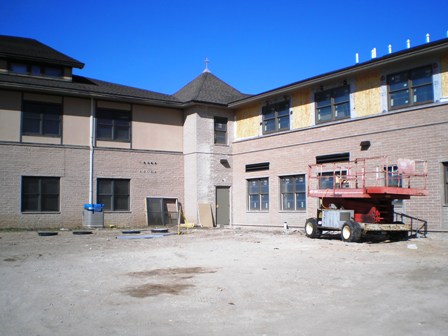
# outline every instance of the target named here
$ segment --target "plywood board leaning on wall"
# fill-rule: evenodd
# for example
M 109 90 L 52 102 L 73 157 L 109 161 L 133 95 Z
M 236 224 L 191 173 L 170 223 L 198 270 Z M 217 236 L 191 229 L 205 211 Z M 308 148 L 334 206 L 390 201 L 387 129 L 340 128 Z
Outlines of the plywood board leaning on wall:
M 210 227 L 210 228 L 214 227 L 214 223 L 212 211 L 211 206 L 211 204 L 207 203 L 199 203 L 198 206 L 199 220 L 199 224 L 203 227 Z

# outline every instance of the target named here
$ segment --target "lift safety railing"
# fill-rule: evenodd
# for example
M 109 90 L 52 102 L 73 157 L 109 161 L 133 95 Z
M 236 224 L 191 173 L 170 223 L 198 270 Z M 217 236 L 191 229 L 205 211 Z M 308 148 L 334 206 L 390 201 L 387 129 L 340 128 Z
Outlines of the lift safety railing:
M 411 228 L 411 235 L 413 231 L 415 236 L 417 239 L 421 233 L 426 239 L 428 230 L 428 224 L 426 220 L 420 219 L 416 217 L 410 216 L 403 213 L 394 212 L 395 218 L 398 221 L 405 223 L 404 217 L 405 218 L 410 220 Z
M 367 188 L 375 187 L 390 188 L 413 189 L 426 190 L 427 186 L 427 163 L 423 160 L 398 159 L 395 163 L 390 163 L 387 156 L 379 157 L 359 158 L 354 161 L 318 164 L 310 165 L 308 173 L 308 191 L 313 190 L 326 190 L 327 195 L 335 194 L 335 190 L 340 189 L 356 189 L 365 193 Z

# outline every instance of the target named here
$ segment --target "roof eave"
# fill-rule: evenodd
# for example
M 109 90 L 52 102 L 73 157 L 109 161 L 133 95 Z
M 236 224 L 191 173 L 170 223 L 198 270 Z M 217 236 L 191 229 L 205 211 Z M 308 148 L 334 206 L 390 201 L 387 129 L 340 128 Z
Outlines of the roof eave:
M 29 61 L 46 63 L 49 64 L 54 64 L 81 69 L 86 65 L 83 63 L 75 60 L 73 61 L 65 61 L 52 59 L 41 57 L 33 57 L 19 54 L 9 53 L 0 53 L 0 58 Z
M 239 107 L 265 99 L 277 95 L 287 94 L 302 88 L 315 85 L 323 82 L 341 77 L 352 75 L 358 73 L 398 62 L 404 61 L 411 58 L 433 54 L 446 49 L 448 45 L 448 39 L 444 39 L 440 41 L 433 42 L 431 46 L 424 45 L 413 48 L 413 50 L 406 50 L 402 51 L 348 67 L 313 77 L 287 85 L 271 90 L 240 100 L 230 103 L 229 107 L 234 108 Z
M 180 102 L 159 99 L 138 97 L 134 96 L 95 92 L 60 88 L 56 89 L 44 86 L 14 83 L 9 83 L 5 86 L 4 83 L 0 82 L 0 88 L 7 89 L 23 89 L 31 91 L 36 91 L 57 94 L 64 94 L 72 96 L 82 97 L 89 98 L 102 98 L 107 99 L 113 101 L 123 101 L 131 103 L 137 103 L 150 105 L 155 106 L 166 107 L 181 108 L 185 105 Z

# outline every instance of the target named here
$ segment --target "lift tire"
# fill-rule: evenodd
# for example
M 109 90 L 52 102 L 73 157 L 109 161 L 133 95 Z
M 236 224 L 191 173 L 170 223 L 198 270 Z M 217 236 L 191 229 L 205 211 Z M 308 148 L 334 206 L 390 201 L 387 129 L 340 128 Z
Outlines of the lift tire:
M 321 235 L 321 230 L 318 228 L 317 223 L 317 219 L 315 218 L 310 218 L 306 221 L 304 229 L 306 236 L 310 238 L 319 238 Z
M 341 231 L 341 237 L 342 241 L 347 242 L 359 242 L 361 238 L 362 231 L 361 226 L 356 222 L 352 221 L 348 221 L 343 224 Z

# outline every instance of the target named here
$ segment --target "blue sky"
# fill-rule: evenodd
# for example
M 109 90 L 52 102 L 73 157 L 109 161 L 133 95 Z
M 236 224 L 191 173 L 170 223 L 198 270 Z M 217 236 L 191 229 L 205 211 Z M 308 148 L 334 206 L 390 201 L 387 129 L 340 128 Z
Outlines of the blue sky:
M 221 1 L 168 1 L 62 0 L 0 0 L 0 34 L 34 38 L 84 63 L 84 69 L 74 71 L 79 75 L 164 93 L 172 94 L 199 75 L 205 67 L 204 61 L 206 57 L 210 60 L 209 67 L 212 73 L 242 92 L 255 94 L 310 77 L 353 65 L 355 61 L 355 54 L 359 53 L 361 62 L 369 60 L 372 48 L 377 48 L 378 57 L 386 55 L 389 43 L 395 52 L 404 49 L 409 38 L 413 47 L 425 43 L 425 34 L 430 33 L 432 42 L 446 37 L 448 28 L 448 1 L 444 0 L 332 1 L 302 1 L 298 0 L 256 1 L 233 0 Z

